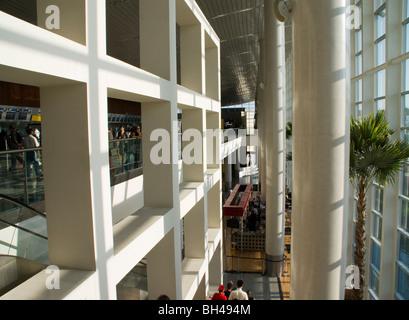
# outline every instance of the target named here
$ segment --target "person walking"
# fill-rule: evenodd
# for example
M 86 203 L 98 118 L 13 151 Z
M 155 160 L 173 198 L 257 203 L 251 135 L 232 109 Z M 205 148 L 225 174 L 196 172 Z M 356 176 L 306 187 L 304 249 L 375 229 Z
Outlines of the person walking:
M 230 300 L 248 300 L 248 296 L 246 292 L 243 291 L 243 287 L 244 283 L 243 280 L 238 280 L 237 283 L 237 289 L 232 291 L 230 294 L 229 299 Z
M 9 125 L 9 135 L 7 141 L 8 149 L 11 150 L 17 150 L 21 149 L 21 147 L 17 140 L 17 135 L 15 129 L 13 125 Z M 13 171 L 17 169 L 17 160 L 23 166 L 24 166 L 24 162 L 19 153 L 12 153 L 11 156 L 11 169 L 9 170 Z
M 228 300 L 224 293 L 225 287 L 223 285 L 219 285 L 218 292 L 214 294 L 211 300 Z
M 40 154 L 39 150 L 34 150 L 36 151 L 27 151 L 26 153 L 27 167 L 27 177 L 30 177 L 30 172 L 31 166 L 33 166 L 35 174 L 38 179 L 41 179 L 42 177 L 39 164 Z M 25 137 L 23 141 L 23 145 L 25 149 L 29 149 L 38 148 L 39 144 L 37 139 L 34 134 L 34 132 L 31 128 L 27 128 L 26 133 L 27 131 L 27 136 Z

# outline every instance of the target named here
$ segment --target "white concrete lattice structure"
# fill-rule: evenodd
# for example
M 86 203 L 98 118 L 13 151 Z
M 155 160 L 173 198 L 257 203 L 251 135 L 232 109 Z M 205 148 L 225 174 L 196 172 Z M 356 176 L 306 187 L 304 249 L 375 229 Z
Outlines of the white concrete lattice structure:
M 205 156 L 201 165 L 184 165 L 179 161 L 170 165 L 152 165 L 149 160 L 149 149 L 157 142 L 149 141 L 150 132 L 160 127 L 171 132 L 171 153 L 178 154 L 178 135 L 174 130 L 178 109 L 182 109 L 184 129 L 195 128 L 201 131 L 220 128 L 220 41 L 193 0 L 140 0 L 140 18 L 141 67 L 137 68 L 106 54 L 106 1 L 86 0 L 62 1 L 37 0 L 38 27 L 0 11 L 0 80 L 40 87 L 41 99 L 44 175 L 50 263 L 60 267 L 60 290 L 48 290 L 45 286 L 49 274 L 43 271 L 2 297 L 4 299 L 117 299 L 117 283 L 142 259 L 147 258 L 147 278 L 149 299 L 155 299 L 162 293 L 173 299 L 204 299 L 208 293 L 209 285 L 222 283 L 221 180 L 221 165 L 208 165 Z M 107 128 L 107 97 L 142 103 L 144 175 L 114 186 L 110 186 Z M 43 10 L 50 4 L 59 6 L 61 18 L 61 30 L 47 30 L 45 23 L 47 16 Z M 177 82 L 176 24 L 180 25 L 181 45 L 181 86 Z M 181 221 L 184 217 L 185 256 L 182 261 Z M 206 155 L 207 141 L 203 134 L 203 155 Z

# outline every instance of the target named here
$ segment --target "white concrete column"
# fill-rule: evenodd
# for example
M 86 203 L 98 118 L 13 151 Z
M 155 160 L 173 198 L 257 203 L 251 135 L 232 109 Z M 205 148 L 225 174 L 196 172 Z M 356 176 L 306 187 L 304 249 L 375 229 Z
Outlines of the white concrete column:
M 206 239 L 206 234 L 207 230 L 205 227 L 205 199 L 203 198 L 184 216 L 184 224 L 185 246 L 185 256 L 191 258 L 204 259 L 205 257 Z
M 293 25 L 294 83 L 293 153 L 294 183 L 292 225 L 291 266 L 291 285 L 290 294 L 292 300 L 308 300 L 312 299 L 335 300 L 344 298 L 346 253 L 346 227 L 348 206 L 349 138 L 349 85 L 350 81 L 349 66 L 349 32 L 346 28 L 346 0 L 296 0 L 292 3 Z
M 89 143 L 89 126 L 87 112 L 87 86 L 83 84 L 41 88 L 42 116 L 42 136 L 44 171 L 44 185 L 46 197 L 46 205 L 50 263 L 62 267 L 77 269 L 96 270 L 95 254 L 93 218 L 93 208 L 91 189 L 91 169 Z M 74 122 L 65 121 L 67 113 L 67 107 Z
M 259 140 L 258 155 L 259 181 L 260 186 L 261 190 L 260 195 L 261 201 L 266 202 L 266 176 L 265 172 L 266 168 L 265 157 L 265 152 L 264 139 L 266 127 L 265 121 L 265 103 L 264 98 L 265 94 L 264 90 L 265 86 L 265 51 L 264 38 L 260 40 L 260 61 L 258 69 L 258 80 L 256 94 L 257 125 L 258 135 Z
M 161 295 L 166 294 L 171 300 L 181 299 L 181 292 L 180 275 L 178 275 L 179 270 L 177 270 L 174 261 L 177 257 L 176 256 L 174 236 L 176 230 L 172 229 L 147 255 L 147 280 L 149 296 L 148 300 L 156 300 Z
M 281 276 L 283 270 L 284 250 L 284 230 L 285 208 L 285 116 L 283 84 L 283 72 L 284 58 L 283 54 L 284 38 L 284 26 L 275 18 L 274 14 L 273 5 L 275 0 L 265 0 L 265 7 L 265 111 L 265 134 L 264 138 L 266 169 L 265 168 L 266 190 L 266 247 L 267 273 L 271 276 Z
M 152 207 L 173 208 L 174 200 L 172 189 L 173 185 L 172 146 L 171 140 L 172 138 L 171 105 L 169 102 L 142 103 L 143 139 L 142 138 L 143 158 L 144 188 L 144 204 L 148 207 Z
M 203 182 L 206 170 L 207 158 L 206 154 L 207 146 L 205 134 L 206 124 L 206 111 L 202 109 L 195 109 L 184 109 L 182 112 L 182 126 L 183 130 L 182 139 L 182 145 L 183 149 L 182 153 L 183 165 L 183 180 L 186 182 Z
M 221 123 L 220 114 L 215 112 L 206 112 L 206 126 L 207 130 L 206 132 L 207 158 L 206 156 L 207 162 L 207 168 L 220 169 L 221 162 L 220 157 L 220 144 L 222 140 L 222 134 L 220 129 L 221 127 Z

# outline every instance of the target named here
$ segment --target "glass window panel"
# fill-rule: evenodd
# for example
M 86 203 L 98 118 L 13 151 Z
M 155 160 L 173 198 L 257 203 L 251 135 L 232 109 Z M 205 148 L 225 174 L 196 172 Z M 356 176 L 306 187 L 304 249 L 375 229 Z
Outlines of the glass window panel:
M 380 241 L 382 241 L 382 218 L 375 213 L 373 213 L 372 216 L 373 216 L 372 225 L 372 236 L 379 240 Z
M 355 32 L 355 53 L 357 53 L 361 51 L 362 49 L 362 30 L 360 29 Z
M 382 214 L 383 212 L 383 188 L 381 188 L 377 186 L 375 186 L 374 189 L 374 209 L 378 212 Z
M 380 99 L 382 100 L 378 100 L 375 102 L 375 106 L 376 112 L 377 112 L 381 110 L 386 110 L 386 100 L 384 99 Z
M 403 28 L 404 37 L 403 50 L 404 52 L 402 53 L 406 53 L 409 52 L 409 24 L 405 24 Z
M 402 133 L 402 139 L 408 143 L 409 143 L 409 130 L 403 130 Z
M 401 232 L 399 235 L 399 253 L 398 257 L 399 261 L 409 268 L 409 238 L 408 238 L 404 235 Z
M 355 98 L 356 102 L 362 102 L 363 98 L 362 91 L 362 79 L 359 79 L 356 83 L 356 96 Z
M 381 248 L 380 247 L 375 241 L 371 240 L 371 266 L 377 270 L 379 273 L 380 269 L 381 252 Z
M 375 49 L 376 53 L 375 57 L 376 61 L 376 66 L 379 66 L 385 63 L 386 61 L 386 41 L 384 38 L 383 40 L 375 44 Z
M 356 76 L 361 75 L 363 71 L 362 56 L 362 54 L 355 56 L 355 68 Z
M 406 231 L 409 232 L 409 202 L 406 201 L 402 199 L 401 202 L 401 214 L 400 223 L 400 227 Z
M 398 266 L 397 269 L 397 291 L 401 296 L 404 300 L 409 300 L 409 276 L 402 268 Z
M 357 103 L 356 106 L 356 117 L 357 119 L 361 119 L 362 117 L 362 103 Z
M 376 271 L 372 268 L 370 268 L 369 283 L 369 287 L 378 297 L 379 295 L 379 276 Z
M 409 127 L 409 94 L 403 96 L 403 124 L 401 124 L 405 127 Z
M 409 0 L 404 0 L 404 5 L 403 16 L 403 20 L 407 19 L 408 17 L 409 19 Z
M 409 61 L 408 59 L 403 62 L 403 72 L 403 84 L 402 88 L 404 92 L 409 91 Z
M 379 203 L 379 188 L 375 187 L 374 188 L 374 209 L 378 211 Z
M 385 97 L 386 93 L 386 71 L 384 68 L 376 73 L 375 79 L 376 83 L 375 94 L 375 98 Z
M 384 9 L 375 15 L 375 40 L 378 39 L 384 35 L 385 35 L 386 29 L 386 9 Z
M 409 166 L 405 165 L 404 165 L 402 169 L 402 195 L 409 197 Z
M 385 0 L 375 0 L 374 6 L 375 10 L 375 11 L 385 3 Z

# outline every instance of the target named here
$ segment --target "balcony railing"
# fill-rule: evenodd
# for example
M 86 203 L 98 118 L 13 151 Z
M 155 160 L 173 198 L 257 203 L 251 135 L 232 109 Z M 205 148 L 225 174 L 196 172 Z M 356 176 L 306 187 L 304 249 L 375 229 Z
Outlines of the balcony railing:
M 133 138 L 129 139 L 109 140 L 109 158 L 110 168 L 111 184 L 112 186 L 130 179 L 140 175 L 142 175 L 142 140 Z
M 23 149 L 4 151 L 0 152 L 0 193 L 6 195 L 23 203 L 30 205 L 44 200 L 44 187 L 42 175 L 42 163 L 41 154 L 42 148 L 35 148 L 31 149 Z

